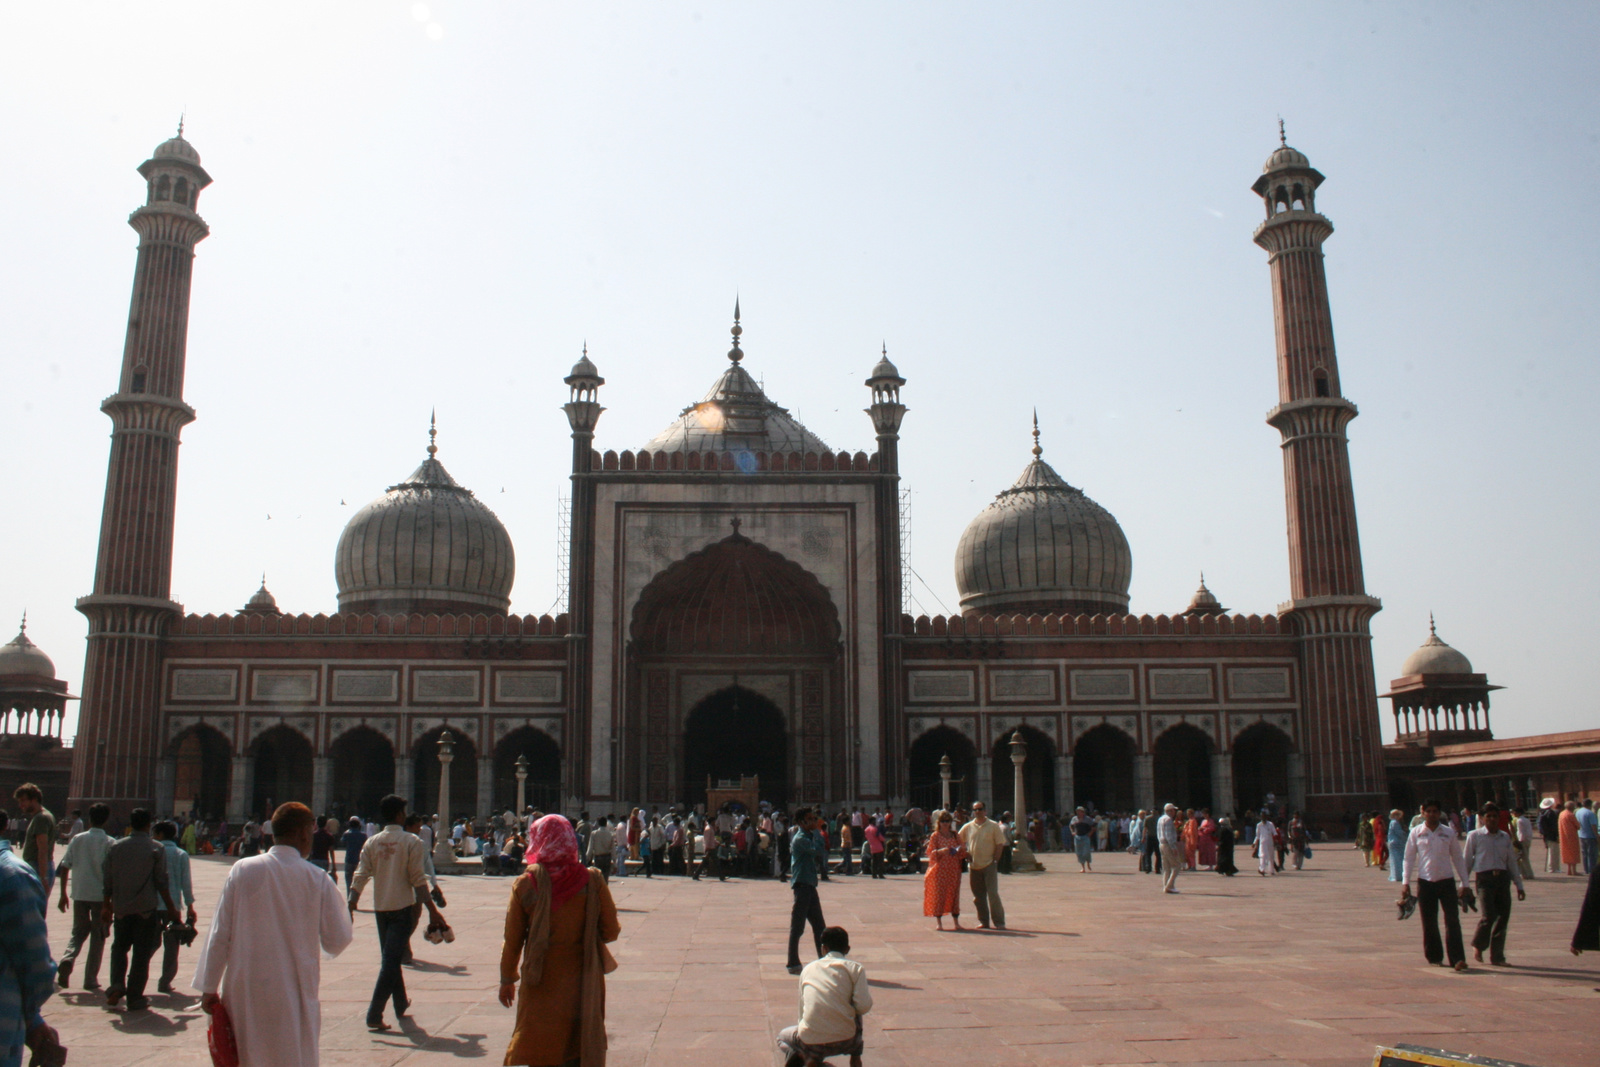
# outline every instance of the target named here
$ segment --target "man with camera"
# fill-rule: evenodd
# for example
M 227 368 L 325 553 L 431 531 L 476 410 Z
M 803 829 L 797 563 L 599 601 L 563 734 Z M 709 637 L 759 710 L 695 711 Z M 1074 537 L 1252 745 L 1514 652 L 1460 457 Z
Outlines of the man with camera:
M 196 925 L 197 917 L 190 868 L 190 857 L 177 843 L 178 829 L 175 822 L 165 820 L 156 823 L 153 829 L 154 838 L 164 848 L 169 898 L 175 903 L 180 903 L 187 908 L 186 920 L 182 925 L 166 918 L 163 923 L 162 939 L 163 947 L 163 962 L 157 988 L 160 993 L 174 994 L 173 979 L 177 976 L 179 948 L 193 943 L 197 934 Z
M 167 886 L 166 850 L 150 838 L 151 814 L 146 808 L 135 808 L 129 815 L 129 834 L 111 846 L 104 861 L 102 918 L 111 926 L 112 938 L 110 987 L 106 991 L 106 1005 L 114 1008 L 126 994 L 128 1011 L 142 1011 L 149 1006 L 144 992 L 149 962 L 162 937 L 158 906 L 164 902 L 166 914 L 174 924 L 181 918 Z

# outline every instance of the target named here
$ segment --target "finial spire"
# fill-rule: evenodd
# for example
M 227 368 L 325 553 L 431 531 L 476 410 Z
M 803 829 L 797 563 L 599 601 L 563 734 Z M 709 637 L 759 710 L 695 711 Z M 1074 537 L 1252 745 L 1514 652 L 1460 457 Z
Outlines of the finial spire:
M 1278 122 L 1280 134 L 1280 147 L 1287 147 L 1285 127 L 1284 121 L 1281 115 L 1278 117 Z
M 742 359 L 743 354 L 740 345 L 740 338 L 742 334 L 742 328 L 740 324 L 740 302 L 737 293 L 734 314 L 734 322 L 731 329 L 732 339 L 732 347 L 727 356 L 733 363 L 738 364 Z
M 26 634 L 27 617 L 27 611 L 24 609 L 22 616 L 19 632 L 24 635 Z
M 1033 412 L 1033 425 L 1032 434 L 1034 441 L 1032 449 L 1032 454 L 1036 459 L 1042 456 L 1042 448 L 1039 443 L 1040 433 L 1036 407 Z
M 1434 614 L 1430 609 L 1430 637 L 1436 637 L 1436 628 Z
M 436 438 L 436 409 L 431 409 L 430 415 L 429 444 L 427 448 L 427 454 L 431 460 L 437 453 Z
M 177 130 L 177 137 L 182 140 L 184 131 L 186 114 L 181 112 Z

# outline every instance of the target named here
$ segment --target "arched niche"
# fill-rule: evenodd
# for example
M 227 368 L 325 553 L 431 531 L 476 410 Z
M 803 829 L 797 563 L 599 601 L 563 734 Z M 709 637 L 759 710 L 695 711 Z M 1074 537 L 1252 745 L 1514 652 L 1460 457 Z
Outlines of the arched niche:
M 1236 806 L 1238 812 L 1260 810 L 1270 793 L 1279 805 L 1285 803 L 1289 795 L 1289 757 L 1293 750 L 1293 742 L 1282 730 L 1268 723 L 1258 722 L 1241 732 L 1233 743 L 1232 759 Z
M 374 822 L 379 820 L 379 807 L 382 797 L 394 791 L 394 748 L 388 739 L 370 726 L 358 725 L 343 734 L 331 744 L 329 752 L 332 761 L 332 773 L 328 789 L 328 813 L 343 819 L 355 814 Z
M 970 807 L 976 788 L 977 755 L 973 741 L 951 726 L 941 724 L 921 734 L 911 742 L 908 754 L 908 804 L 931 811 L 942 806 L 941 758 L 948 754 L 951 764 L 951 806 Z
M 683 802 L 691 806 L 704 803 L 708 775 L 714 782 L 756 775 L 760 777 L 761 798 L 779 806 L 787 806 L 788 744 L 783 714 L 770 700 L 751 690 L 732 685 L 701 700 L 686 717 L 683 740 L 684 764 Z
M 1153 751 L 1153 780 L 1157 808 L 1169 803 L 1175 804 L 1181 809 L 1208 809 L 1213 806 L 1211 760 L 1216 745 L 1208 733 L 1191 723 L 1177 723 L 1166 730 L 1156 739 Z
M 278 805 L 291 801 L 310 805 L 312 798 L 313 774 L 313 750 L 311 742 L 301 733 L 289 726 L 280 724 L 272 727 L 258 736 L 251 746 L 254 768 L 254 785 L 251 811 L 261 817 L 269 817 Z
M 1031 726 L 1023 725 L 1014 729 L 1009 729 L 992 743 L 993 797 L 986 798 L 992 815 L 1014 808 L 1015 766 L 1013 762 L 1010 742 L 1013 734 L 1019 729 L 1027 746 L 1027 757 L 1023 766 L 1025 801 L 1029 811 L 1056 810 L 1055 785 L 1055 744 L 1045 733 Z M 1020 819 L 1024 813 L 1013 813 Z
M 217 728 L 202 723 L 187 728 L 175 737 L 169 751 L 173 764 L 173 815 L 188 813 L 204 819 L 220 818 L 226 814 L 231 784 L 232 745 Z
M 516 763 L 519 756 L 526 757 L 528 774 L 525 784 L 525 802 L 545 813 L 553 813 L 562 811 L 562 760 L 560 747 L 548 733 L 530 725 L 525 725 L 511 732 L 496 745 L 494 756 L 494 814 L 515 809 L 517 792 Z
M 1073 757 L 1074 807 L 1081 806 L 1097 811 L 1130 812 L 1137 810 L 1135 757 L 1137 749 L 1135 740 L 1123 730 L 1109 724 L 1100 724 L 1083 733 L 1074 744 Z
M 488 815 L 477 811 L 477 791 L 478 755 L 475 742 L 461 730 L 444 726 L 427 731 L 413 746 L 414 774 L 414 810 L 424 814 L 439 814 L 440 767 L 438 742 L 444 730 L 449 729 L 451 735 L 453 759 L 450 765 L 450 800 L 449 813 L 451 821 L 461 817 Z

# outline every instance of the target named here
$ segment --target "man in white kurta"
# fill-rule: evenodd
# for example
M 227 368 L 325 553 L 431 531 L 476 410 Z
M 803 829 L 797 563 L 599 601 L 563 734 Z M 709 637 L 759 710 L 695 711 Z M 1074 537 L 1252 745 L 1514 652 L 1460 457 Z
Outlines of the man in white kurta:
M 308 862 L 315 827 L 312 813 L 301 804 L 285 804 L 273 815 L 274 846 L 266 854 L 237 861 L 223 884 L 210 931 L 199 958 L 194 987 L 203 994 L 207 1011 L 219 992 L 236 1034 L 241 1067 L 317 1067 L 319 1060 L 320 1007 L 318 998 L 322 950 L 336 956 L 350 944 L 353 934 L 346 902 L 326 873 Z
M 1271 876 L 1276 874 L 1275 855 L 1275 843 L 1276 829 L 1263 811 L 1256 833 L 1258 870 L 1262 876 Z

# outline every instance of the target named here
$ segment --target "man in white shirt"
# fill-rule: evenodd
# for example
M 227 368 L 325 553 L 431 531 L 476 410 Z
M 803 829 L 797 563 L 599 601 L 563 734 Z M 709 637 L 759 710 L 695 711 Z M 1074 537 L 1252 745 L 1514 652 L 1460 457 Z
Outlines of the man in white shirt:
M 391 794 L 380 801 L 380 814 L 386 826 L 364 844 L 348 898 L 349 913 L 353 917 L 366 882 L 374 881 L 374 911 L 381 950 L 381 965 L 366 1019 L 369 1030 L 381 1032 L 390 1029 L 383 1017 L 385 1004 L 392 998 L 397 1016 L 405 1016 L 411 1004 L 406 993 L 401 963 L 417 917 L 416 906 L 426 906 L 433 924 L 443 928 L 448 926 L 429 894 L 425 863 L 425 847 L 420 836 L 406 832 L 402 825 L 406 806 L 404 798 Z
M 107 931 L 101 914 L 104 897 L 103 870 L 106 856 L 114 842 L 103 828 L 110 815 L 109 805 L 97 801 L 89 809 L 91 830 L 75 835 L 67 847 L 59 866 L 61 874 L 58 909 L 66 912 L 70 882 L 73 907 L 73 919 L 70 940 L 59 961 L 56 979 L 59 988 L 67 989 L 77 957 L 88 937 L 88 951 L 83 977 L 83 989 L 99 989 L 98 979 Z
M 1533 821 L 1521 807 L 1514 811 L 1516 833 L 1514 843 L 1518 853 L 1518 865 L 1525 879 L 1531 879 L 1535 877 L 1531 862 L 1531 845 L 1535 833 Z
M 817 1067 L 828 1057 L 848 1055 L 851 1067 L 860 1067 L 864 1047 L 862 1017 L 872 1009 L 872 998 L 864 966 L 846 957 L 850 947 L 847 931 L 835 926 L 826 928 L 822 935 L 823 956 L 809 964 L 800 973 L 799 1022 L 778 1034 L 777 1045 L 786 1058 L 786 1067 Z
M 274 847 L 264 855 L 242 859 L 229 870 L 219 895 L 210 931 L 200 954 L 194 987 L 202 993 L 202 1010 L 212 1014 L 220 1001 L 232 1023 L 243 1067 L 318 1067 L 320 1022 L 319 992 L 321 952 L 336 956 L 353 940 L 349 918 L 335 885 L 324 872 L 308 863 L 316 821 L 308 808 L 295 802 L 280 806 L 273 816 Z
M 1467 971 L 1459 918 L 1459 894 L 1467 890 L 1467 875 L 1456 833 L 1441 817 L 1441 804 L 1430 798 L 1423 803 L 1423 822 L 1412 828 L 1405 847 L 1403 902 L 1414 894 L 1418 899 L 1426 959 L 1433 965 L 1443 965 L 1447 949 L 1449 964 L 1458 971 Z M 1443 907 L 1446 928 L 1445 945 L 1441 947 L 1438 929 L 1438 911 Z
M 1481 916 L 1472 939 L 1475 961 L 1482 963 L 1484 947 L 1490 947 L 1492 966 L 1506 966 L 1505 944 L 1511 904 L 1510 887 L 1514 880 L 1518 901 L 1526 900 L 1522 873 L 1519 868 L 1517 851 L 1508 833 L 1500 828 L 1502 813 L 1493 801 L 1483 804 L 1479 826 L 1467 835 L 1464 862 L 1467 871 L 1475 877 Z
M 981 928 L 990 928 L 992 918 L 994 928 L 1006 929 L 1005 912 L 998 893 L 998 861 L 1005 847 L 1005 840 L 999 824 L 987 819 L 985 804 L 979 800 L 972 805 L 972 819 L 960 829 L 959 835 L 966 846 L 970 857 L 969 882 Z
M 1163 814 L 1157 821 L 1156 834 L 1160 855 L 1163 878 L 1163 892 L 1177 895 L 1176 884 L 1184 859 L 1175 816 L 1178 810 L 1175 804 L 1169 803 L 1164 806 Z

